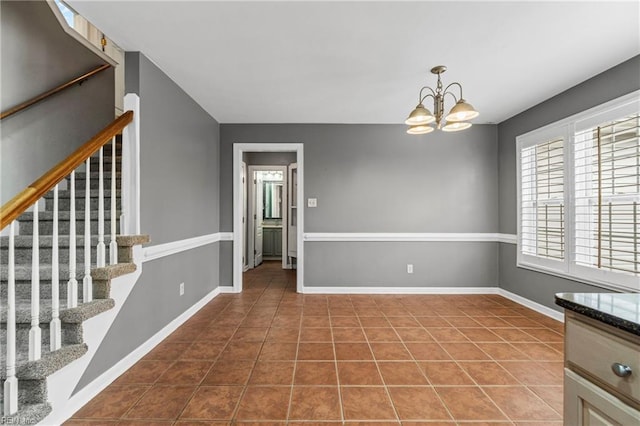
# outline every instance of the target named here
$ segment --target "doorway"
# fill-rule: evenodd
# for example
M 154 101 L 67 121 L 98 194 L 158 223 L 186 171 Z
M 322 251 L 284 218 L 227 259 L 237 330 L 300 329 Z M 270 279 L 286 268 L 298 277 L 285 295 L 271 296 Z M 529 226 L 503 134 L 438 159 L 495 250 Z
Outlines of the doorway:
M 289 215 L 290 205 L 288 196 L 290 192 L 288 176 L 289 167 L 281 165 L 247 165 L 248 174 L 245 182 L 246 204 L 246 225 L 243 229 L 247 246 L 244 252 L 245 264 L 244 270 L 252 269 L 262 263 L 262 260 L 280 260 L 283 269 L 291 269 L 293 261 L 289 255 L 288 247 Z
M 245 233 L 249 228 L 245 232 L 245 223 L 242 218 L 247 216 L 244 210 L 243 196 L 244 192 L 243 187 L 245 182 L 249 181 L 252 177 L 248 166 L 245 171 L 246 178 L 243 182 L 243 157 L 245 153 L 256 152 L 294 152 L 296 156 L 296 162 L 295 175 L 296 185 L 292 186 L 293 194 L 289 194 L 287 205 L 288 222 L 295 224 L 295 236 L 289 232 L 286 244 L 288 254 L 291 247 L 295 248 L 296 280 L 296 291 L 302 294 L 304 287 L 303 281 L 304 273 L 304 252 L 303 239 L 304 209 L 291 205 L 291 200 L 304 200 L 303 167 L 303 144 L 299 143 L 234 143 L 233 148 L 233 222 L 233 292 L 242 292 L 243 284 Z M 288 171 L 288 180 L 292 172 Z M 247 215 L 251 217 L 251 212 Z

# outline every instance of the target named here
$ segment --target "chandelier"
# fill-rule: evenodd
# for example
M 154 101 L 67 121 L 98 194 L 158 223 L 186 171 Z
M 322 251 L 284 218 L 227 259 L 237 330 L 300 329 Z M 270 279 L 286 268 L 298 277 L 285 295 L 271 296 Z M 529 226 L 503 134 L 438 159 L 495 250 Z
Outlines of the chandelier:
M 446 66 L 440 65 L 432 68 L 430 72 L 438 76 L 435 92 L 432 88 L 426 86 L 421 89 L 419 95 L 419 103 L 406 119 L 405 123 L 410 126 L 407 131 L 408 134 L 424 134 L 432 132 L 436 128 L 449 132 L 463 130 L 469 128 L 472 124 L 468 121 L 478 116 L 479 114 L 472 105 L 466 102 L 462 95 L 462 86 L 456 82 L 451 83 L 443 89 L 440 75 L 446 71 Z M 444 118 L 445 122 L 442 122 L 444 111 L 444 100 L 447 95 L 451 95 L 456 103 Z M 430 97 L 433 98 L 434 114 L 423 105 L 424 100 Z M 456 97 L 454 93 L 449 90 L 453 85 L 459 88 L 460 96 Z M 424 90 L 429 91 L 423 96 Z

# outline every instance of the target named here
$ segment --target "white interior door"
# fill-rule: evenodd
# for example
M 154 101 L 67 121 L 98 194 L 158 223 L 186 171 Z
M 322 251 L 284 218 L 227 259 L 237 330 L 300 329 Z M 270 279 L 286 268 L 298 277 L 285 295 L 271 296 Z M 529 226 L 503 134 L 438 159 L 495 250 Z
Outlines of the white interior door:
M 248 221 L 247 217 L 248 207 L 248 196 L 247 173 L 247 166 L 245 162 L 242 162 L 241 166 L 242 176 L 243 203 L 242 216 L 242 224 L 243 232 L 242 236 L 243 250 L 242 254 L 243 266 L 243 270 L 246 270 L 248 267 L 248 258 L 247 254 L 248 238 Z
M 289 179 L 288 180 L 288 191 L 289 209 L 288 216 L 289 220 L 288 225 L 288 256 L 290 257 L 297 258 L 297 209 L 299 208 L 298 204 L 297 189 L 298 185 L 297 178 L 297 163 L 291 163 L 288 168 Z
M 263 251 L 263 206 L 264 202 L 263 197 L 263 183 L 262 176 L 259 174 L 254 172 L 255 191 L 254 192 L 256 196 L 254 204 L 255 213 L 254 214 L 255 232 L 254 245 L 254 266 L 258 266 L 262 263 Z

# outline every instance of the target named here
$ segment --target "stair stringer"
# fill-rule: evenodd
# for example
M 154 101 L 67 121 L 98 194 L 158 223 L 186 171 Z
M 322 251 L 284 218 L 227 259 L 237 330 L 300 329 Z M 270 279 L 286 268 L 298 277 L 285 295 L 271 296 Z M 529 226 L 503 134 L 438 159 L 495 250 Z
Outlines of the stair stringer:
M 116 378 L 116 375 L 108 382 L 95 380 L 80 391 L 75 394 L 73 392 L 90 363 L 98 351 L 102 342 L 126 301 L 142 273 L 143 248 L 140 244 L 131 247 L 133 256 L 131 262 L 135 264 L 137 268 L 134 272 L 111 279 L 110 298 L 114 300 L 115 304 L 113 308 L 83 322 L 83 340 L 88 347 L 87 353 L 83 356 L 67 365 L 53 374 L 47 377 L 48 401 L 53 408 L 50 414 L 38 424 L 47 425 L 61 424 L 70 417 Z

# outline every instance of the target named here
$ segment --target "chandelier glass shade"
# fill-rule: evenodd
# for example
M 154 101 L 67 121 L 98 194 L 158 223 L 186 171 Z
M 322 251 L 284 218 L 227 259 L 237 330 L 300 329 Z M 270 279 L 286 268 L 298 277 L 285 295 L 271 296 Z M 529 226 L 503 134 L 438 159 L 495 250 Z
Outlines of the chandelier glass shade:
M 423 87 L 420 91 L 418 104 L 405 120 L 405 124 L 409 125 L 408 134 L 424 134 L 429 133 L 436 128 L 448 132 L 452 132 L 466 129 L 473 125 L 468 121 L 480 115 L 476 109 L 462 97 L 462 86 L 456 82 L 451 83 L 443 89 L 440 75 L 446 71 L 446 67 L 441 65 L 431 69 L 432 73 L 438 76 L 436 88 L 435 90 L 427 86 Z M 444 99 L 447 95 L 451 96 L 456 102 L 447 115 L 444 117 Z M 424 101 L 430 97 L 433 99 L 433 113 L 424 106 Z M 450 89 L 454 86 L 459 89 L 459 98 Z

